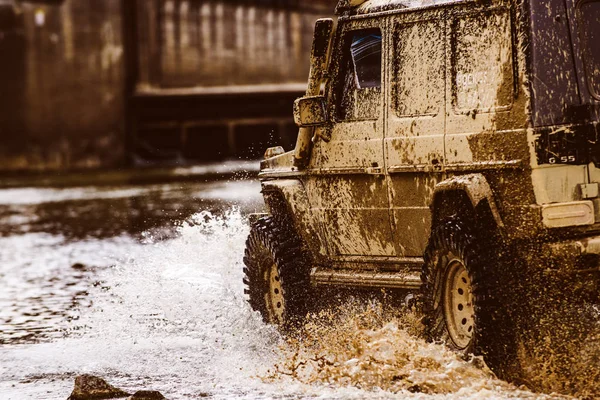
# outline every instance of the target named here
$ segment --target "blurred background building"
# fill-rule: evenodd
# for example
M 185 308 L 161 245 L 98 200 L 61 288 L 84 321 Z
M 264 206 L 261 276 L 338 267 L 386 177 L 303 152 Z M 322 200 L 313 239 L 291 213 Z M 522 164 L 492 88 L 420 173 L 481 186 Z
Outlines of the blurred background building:
M 316 19 L 332 13 L 336 0 L 56 0 L 34 1 L 0 0 L 0 170 L 61 170 L 121 166 L 131 162 L 135 165 L 185 163 L 220 160 L 235 157 L 259 157 L 268 145 L 276 143 L 292 147 L 297 132 L 291 117 L 291 102 L 305 90 L 313 26 Z

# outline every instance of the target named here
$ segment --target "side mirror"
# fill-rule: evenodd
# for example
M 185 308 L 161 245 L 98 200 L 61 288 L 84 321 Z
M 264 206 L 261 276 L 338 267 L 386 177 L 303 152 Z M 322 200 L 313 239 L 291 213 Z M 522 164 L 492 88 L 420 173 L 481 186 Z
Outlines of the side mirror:
M 328 122 L 326 104 L 324 96 L 314 96 L 310 97 L 303 97 L 296 100 L 294 104 L 294 119 L 296 124 L 300 127 L 310 127 L 322 125 Z
M 310 127 L 321 125 L 327 122 L 327 113 L 324 96 L 319 96 L 321 90 L 321 86 L 326 75 L 327 65 L 334 32 L 335 25 L 333 19 L 320 19 L 316 22 L 315 27 L 311 57 L 310 69 L 306 96 L 297 100 L 294 104 L 294 117 L 296 124 L 300 127 L 296 142 L 296 146 L 294 152 L 294 164 L 299 168 L 304 168 L 308 163 L 311 152 L 313 135 L 313 131 Z

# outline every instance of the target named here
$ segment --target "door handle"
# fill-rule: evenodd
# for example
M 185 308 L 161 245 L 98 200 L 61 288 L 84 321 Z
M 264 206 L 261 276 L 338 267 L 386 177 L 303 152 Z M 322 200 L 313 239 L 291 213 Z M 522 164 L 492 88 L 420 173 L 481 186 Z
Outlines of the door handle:
M 382 175 L 384 174 L 383 169 L 382 167 L 370 167 L 366 168 L 366 173 L 370 175 Z

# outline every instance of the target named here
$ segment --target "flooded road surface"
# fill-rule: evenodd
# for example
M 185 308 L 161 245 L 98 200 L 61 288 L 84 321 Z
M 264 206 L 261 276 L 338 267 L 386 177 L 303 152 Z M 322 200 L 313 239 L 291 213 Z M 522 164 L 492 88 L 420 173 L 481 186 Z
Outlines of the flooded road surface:
M 66 399 L 72 390 L 74 376 L 85 373 L 101 376 L 113 384 L 131 392 L 141 389 L 160 390 L 168 399 L 209 398 L 220 399 L 313 398 L 328 399 L 397 398 L 398 393 L 404 398 L 537 398 L 541 397 L 494 378 L 479 360 L 462 361 L 441 346 L 426 343 L 419 337 L 417 318 L 399 314 L 374 301 L 348 300 L 312 319 L 298 339 L 284 340 L 272 327 L 266 326 L 245 302 L 242 283 L 242 255 L 248 230 L 247 214 L 263 209 L 258 182 L 241 181 L 60 189 L 0 189 L 0 399 Z

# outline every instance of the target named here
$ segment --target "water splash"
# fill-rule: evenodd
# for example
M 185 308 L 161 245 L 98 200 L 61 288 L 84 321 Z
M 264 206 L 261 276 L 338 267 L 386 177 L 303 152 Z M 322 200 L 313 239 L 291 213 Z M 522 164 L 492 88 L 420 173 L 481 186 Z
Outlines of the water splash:
M 119 253 L 112 256 L 113 267 L 97 268 L 97 273 L 88 284 L 91 307 L 81 309 L 66 338 L 54 342 L 0 349 L 0 374 L 5 378 L 0 387 L 0 392 L 10 383 L 34 378 L 40 384 L 85 373 L 102 375 L 125 387 L 149 386 L 162 391 L 170 398 L 184 398 L 188 395 L 202 393 L 229 393 L 229 397 L 239 397 L 252 392 L 263 385 L 255 376 L 266 371 L 276 356 L 280 335 L 271 327 L 265 326 L 257 315 L 250 310 L 244 299 L 241 277 L 241 257 L 249 226 L 238 210 L 232 210 L 221 216 L 201 212 L 179 227 L 174 238 L 162 240 L 147 235 L 143 243 L 124 241 Z M 66 398 L 71 382 L 65 380 L 65 386 L 56 398 Z M 104 241 L 92 241 L 86 244 L 100 250 Z M 74 250 L 80 243 L 64 244 Z
M 401 316 L 397 309 L 388 309 L 377 303 L 358 301 L 327 309 L 309 319 L 305 327 L 292 337 L 284 338 L 272 327 L 264 325 L 260 317 L 246 304 L 242 281 L 242 256 L 249 227 L 239 210 L 232 209 L 220 217 L 203 211 L 179 226 L 175 235 L 165 239 L 147 234 L 141 242 L 123 238 L 120 246 L 105 246 L 106 240 L 85 241 L 86 254 L 80 250 L 81 242 L 65 243 L 63 250 L 77 255 L 77 260 L 85 264 L 87 259 L 95 260 L 99 266 L 88 282 L 89 306 L 80 308 L 66 337 L 52 342 L 0 347 L 0 398 L 35 398 L 66 398 L 72 387 L 72 377 L 84 373 L 103 376 L 115 385 L 131 391 L 142 388 L 160 390 L 167 398 L 176 399 L 205 396 L 217 399 L 310 398 L 396 398 L 398 393 L 407 398 L 523 398 L 536 396 L 494 378 L 479 360 L 464 362 L 440 345 L 426 343 L 419 336 L 418 317 L 410 312 Z M 105 257 L 93 252 L 104 253 L 108 248 L 115 253 Z M 111 265 L 99 265 L 102 258 Z
M 310 316 L 306 324 L 287 341 L 283 351 L 286 355 L 285 359 L 267 379 L 277 380 L 282 376 L 289 376 L 307 384 L 324 384 L 339 387 L 355 387 L 367 392 L 402 393 L 404 397 L 423 398 L 424 394 L 434 397 L 444 395 L 459 398 L 536 398 L 543 397 L 497 379 L 480 357 L 473 357 L 468 361 L 463 360 L 440 344 L 426 343 L 421 334 L 420 317 L 412 310 L 392 309 L 377 301 L 368 302 L 352 299 L 339 306 L 329 308 Z

